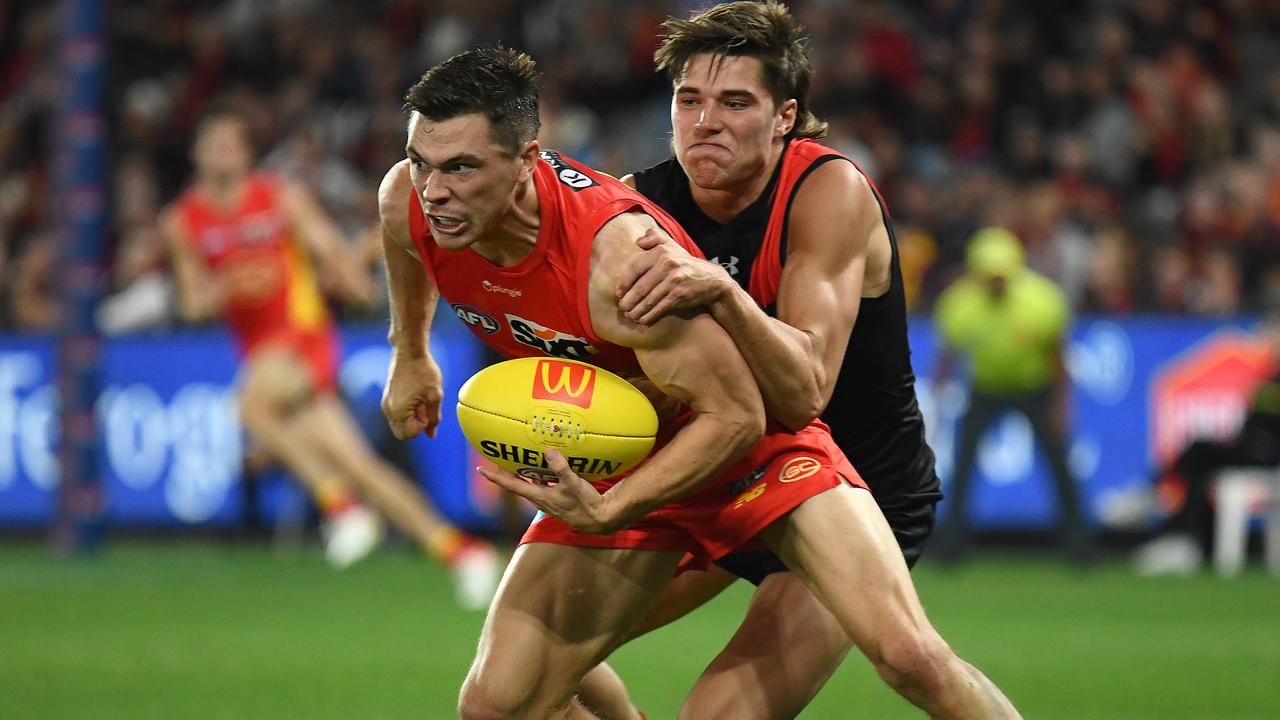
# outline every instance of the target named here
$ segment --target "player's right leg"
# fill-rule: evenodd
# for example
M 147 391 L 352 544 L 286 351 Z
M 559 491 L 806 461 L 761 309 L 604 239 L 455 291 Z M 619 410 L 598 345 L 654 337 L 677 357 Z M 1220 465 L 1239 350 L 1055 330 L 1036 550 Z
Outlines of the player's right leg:
M 845 484 L 812 496 L 768 528 L 761 535 L 827 608 L 891 687 L 934 717 L 985 720 L 1021 717 L 1003 693 L 981 672 L 955 654 L 930 623 L 916 593 L 892 532 L 870 493 Z
M 745 618 L 726 647 L 701 676 L 683 706 L 687 718 L 767 718 L 796 716 L 814 697 L 854 645 L 837 620 L 770 550 L 743 550 L 720 559 L 707 570 L 686 572 L 673 579 L 645 618 L 629 635 L 628 641 L 669 624 L 695 610 L 741 577 L 757 586 Z M 898 496 L 884 513 L 909 569 L 918 561 L 933 530 L 938 492 Z M 581 698 L 604 720 L 630 720 L 635 717 L 624 683 L 604 662 L 583 679 Z
M 675 569 L 682 552 L 667 550 L 596 549 L 535 542 L 521 545 L 509 566 L 485 623 L 477 654 L 460 694 L 459 713 L 464 720 L 488 720 L 526 718 L 588 718 L 592 715 L 572 703 L 581 678 L 621 642 L 630 628 L 641 619 Z

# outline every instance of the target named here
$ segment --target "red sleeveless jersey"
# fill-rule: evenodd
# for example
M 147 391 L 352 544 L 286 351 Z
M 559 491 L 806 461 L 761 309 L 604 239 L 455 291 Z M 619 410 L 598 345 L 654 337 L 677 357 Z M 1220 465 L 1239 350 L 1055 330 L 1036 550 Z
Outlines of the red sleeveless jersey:
M 250 176 L 238 204 L 227 209 L 213 205 L 193 186 L 177 200 L 177 208 L 195 253 L 227 289 L 225 317 L 244 354 L 267 343 L 296 347 L 309 344 L 317 337 L 329 337 L 333 331 L 332 321 L 319 291 L 307 255 L 291 231 L 280 205 L 281 182 L 268 174 L 257 173 Z
M 603 224 L 627 211 L 644 211 L 689 252 L 701 258 L 699 250 L 674 220 L 655 204 L 613 178 L 550 151 L 543 151 L 533 173 L 539 201 L 540 226 L 534 250 L 514 266 L 498 267 L 471 249 L 445 252 L 433 241 L 418 194 L 413 191 L 409 208 L 410 235 L 427 270 L 445 301 L 476 336 L 506 358 L 547 355 L 584 361 L 626 376 L 639 370 L 632 350 L 603 341 L 593 330 L 588 309 L 589 267 L 593 239 Z
M 782 272 L 782 264 L 786 254 L 786 233 L 790 207 L 799 183 L 803 180 L 819 160 L 837 157 L 847 160 L 861 173 L 861 169 L 842 153 L 810 139 L 798 139 L 789 142 L 783 154 L 778 178 L 769 201 L 770 213 L 758 256 L 751 269 L 748 292 L 761 307 L 767 307 L 776 301 Z M 882 208 L 887 207 L 869 177 L 868 181 Z

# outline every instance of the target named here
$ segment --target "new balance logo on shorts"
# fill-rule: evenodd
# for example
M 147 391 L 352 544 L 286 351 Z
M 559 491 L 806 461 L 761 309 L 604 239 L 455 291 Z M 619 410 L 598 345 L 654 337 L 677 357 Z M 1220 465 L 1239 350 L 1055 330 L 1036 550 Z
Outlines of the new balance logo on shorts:
M 767 488 L 767 482 L 761 482 L 740 495 L 733 504 L 733 508 L 737 509 L 763 495 Z
M 760 466 L 747 475 L 731 482 L 727 488 L 728 494 L 736 496 L 761 479 L 766 469 L 765 466 Z

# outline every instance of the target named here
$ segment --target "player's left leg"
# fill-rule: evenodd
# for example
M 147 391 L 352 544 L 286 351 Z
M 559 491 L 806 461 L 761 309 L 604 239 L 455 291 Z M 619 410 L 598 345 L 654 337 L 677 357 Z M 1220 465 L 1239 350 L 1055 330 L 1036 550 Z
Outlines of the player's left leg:
M 683 704 L 680 717 L 690 720 L 768 720 L 796 717 L 814 697 L 838 667 L 853 644 L 834 615 L 824 607 L 795 575 L 788 571 L 769 575 L 762 581 L 752 599 L 745 618 L 727 645 L 706 669 Z
M 683 572 L 670 581 L 644 618 L 628 633 L 627 642 L 679 619 L 712 599 L 735 581 L 737 577 L 714 565 L 703 571 Z M 579 692 L 579 699 L 602 720 L 638 720 L 639 712 L 632 703 L 621 679 L 607 663 L 602 663 L 583 677 Z
M 931 625 L 920 602 L 893 534 L 869 491 L 841 485 L 811 497 L 767 528 L 761 536 L 839 621 L 844 630 L 871 661 L 882 678 L 900 694 L 935 717 L 990 720 L 1021 717 L 1001 691 L 976 668 L 958 657 Z
M 571 704 L 581 677 L 619 644 L 626 633 L 644 614 L 676 567 L 682 552 L 669 550 L 639 550 L 575 547 L 532 541 L 521 546 L 513 558 L 485 622 L 475 660 L 460 694 L 459 711 L 464 720 L 563 717 L 591 717 L 586 711 Z

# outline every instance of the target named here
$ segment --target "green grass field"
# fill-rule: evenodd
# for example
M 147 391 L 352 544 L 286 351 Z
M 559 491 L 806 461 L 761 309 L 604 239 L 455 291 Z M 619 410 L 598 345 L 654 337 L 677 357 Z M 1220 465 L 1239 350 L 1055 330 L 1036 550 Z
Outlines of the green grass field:
M 0 719 L 313 719 L 450 718 L 483 618 L 454 609 L 442 570 L 406 552 L 389 551 L 342 574 L 325 567 L 317 549 L 280 555 L 260 545 L 161 541 L 117 544 L 99 558 L 57 558 L 30 544 L 0 544 Z M 1047 560 L 1002 555 L 947 573 L 926 565 L 916 571 L 917 584 L 931 616 L 954 647 L 1000 683 L 1029 719 L 1098 720 L 1192 719 L 1233 720 L 1280 718 L 1280 581 L 1254 571 L 1230 582 L 1215 578 L 1138 580 L 1117 563 L 1084 576 Z M 613 660 L 651 719 L 674 718 L 682 696 L 734 627 L 747 599 L 747 588 L 736 588 L 688 619 L 620 650 Z M 922 717 L 881 685 L 865 661 L 853 655 L 803 716 L 806 720 Z

